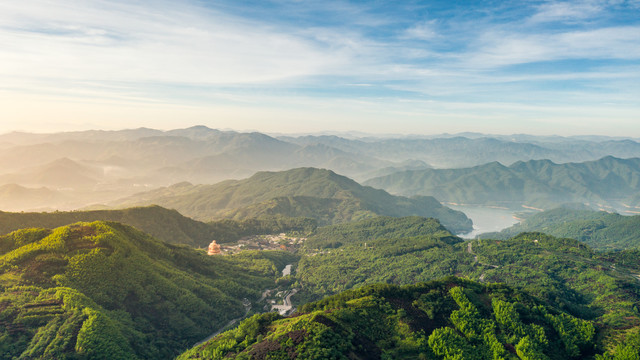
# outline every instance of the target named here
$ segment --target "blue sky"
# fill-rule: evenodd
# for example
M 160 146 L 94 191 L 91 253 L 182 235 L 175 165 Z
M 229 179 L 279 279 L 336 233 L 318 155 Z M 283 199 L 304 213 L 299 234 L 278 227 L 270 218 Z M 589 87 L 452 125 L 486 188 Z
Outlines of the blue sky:
M 640 0 L 620 1 L 306 1 L 169 1 L 21 0 L 0 3 L 0 132 L 19 130 L 43 132 L 94 128 L 113 129 L 144 126 L 165 129 L 203 124 L 210 127 L 292 133 L 354 130 L 375 133 L 431 134 L 460 132 L 556 134 L 565 135 L 596 134 L 640 137 Z

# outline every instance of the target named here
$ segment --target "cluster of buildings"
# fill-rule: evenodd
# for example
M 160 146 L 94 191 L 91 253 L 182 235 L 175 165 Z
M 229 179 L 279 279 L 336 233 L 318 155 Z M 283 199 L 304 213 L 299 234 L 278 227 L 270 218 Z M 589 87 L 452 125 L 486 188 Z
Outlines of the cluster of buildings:
M 277 235 L 258 235 L 246 237 L 239 240 L 234 244 L 226 244 L 220 245 L 214 239 L 209 245 L 207 253 L 209 255 L 221 255 L 238 253 L 238 252 L 246 250 L 257 250 L 261 251 L 268 250 L 274 250 L 295 251 L 297 248 L 306 238 L 291 237 L 286 235 L 285 232 Z

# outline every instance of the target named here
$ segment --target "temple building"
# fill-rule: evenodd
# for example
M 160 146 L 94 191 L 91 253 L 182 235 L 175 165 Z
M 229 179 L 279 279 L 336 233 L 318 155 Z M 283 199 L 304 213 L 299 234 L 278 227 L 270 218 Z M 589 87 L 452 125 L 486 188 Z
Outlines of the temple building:
M 210 255 L 217 255 L 221 254 L 221 248 L 214 239 L 209 245 L 207 254 Z

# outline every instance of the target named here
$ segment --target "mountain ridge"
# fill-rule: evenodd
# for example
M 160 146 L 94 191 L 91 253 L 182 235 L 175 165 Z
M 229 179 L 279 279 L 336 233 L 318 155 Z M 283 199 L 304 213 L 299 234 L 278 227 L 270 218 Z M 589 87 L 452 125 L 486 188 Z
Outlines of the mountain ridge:
M 508 166 L 495 162 L 469 168 L 455 169 L 430 169 L 401 172 L 368 180 L 365 184 L 386 189 L 394 193 L 408 195 L 429 194 L 444 202 L 484 205 L 503 205 L 517 207 L 524 205 L 548 209 L 567 203 L 588 203 L 595 207 L 621 208 L 625 204 L 632 207 L 640 205 L 631 197 L 640 190 L 640 158 L 619 159 L 612 156 L 608 156 L 598 160 L 579 163 L 558 164 L 548 160 L 520 161 Z
M 136 195 L 119 201 L 110 205 L 122 207 L 156 204 L 170 208 L 174 208 L 186 215 L 198 219 L 230 218 L 241 219 L 244 213 L 252 214 L 269 213 L 266 209 L 274 205 L 270 202 L 277 198 L 290 200 L 311 199 L 315 198 L 326 204 L 322 214 L 327 214 L 333 211 L 341 214 L 339 218 L 329 219 L 317 216 L 317 220 L 331 223 L 379 215 L 402 216 L 414 215 L 440 218 L 443 223 L 453 231 L 458 232 L 469 230 L 472 223 L 464 214 L 445 207 L 431 197 L 404 198 L 391 195 L 383 190 L 362 186 L 353 180 L 329 170 L 306 167 L 279 172 L 260 172 L 247 179 L 238 181 L 230 180 L 212 185 L 188 185 L 184 183 Z M 317 205 L 311 202 L 307 204 L 297 201 L 303 208 L 299 211 L 306 216 L 313 216 L 314 212 L 307 207 Z M 247 209 L 252 206 L 259 209 Z

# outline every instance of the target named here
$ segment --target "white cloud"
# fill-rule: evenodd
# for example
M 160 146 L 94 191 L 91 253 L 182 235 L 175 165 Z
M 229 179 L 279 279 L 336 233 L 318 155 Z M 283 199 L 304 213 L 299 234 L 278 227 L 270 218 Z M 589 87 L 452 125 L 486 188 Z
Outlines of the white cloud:
M 278 125 L 281 132 L 292 126 L 301 131 L 313 125 L 294 126 L 301 119 L 313 119 L 315 128 L 348 126 L 355 119 L 366 126 L 367 118 L 379 121 L 380 132 L 390 119 L 411 119 L 425 117 L 456 120 L 473 119 L 529 117 L 524 113 L 530 111 L 545 117 L 570 114 L 579 98 L 625 102 L 624 119 L 639 115 L 631 100 L 640 90 L 630 83 L 638 78 L 636 66 L 623 69 L 617 66 L 544 74 L 501 72 L 510 65 L 569 59 L 618 59 L 635 61 L 640 59 L 640 26 L 581 27 L 576 31 L 559 30 L 545 23 L 552 21 L 573 21 L 593 19 L 604 6 L 602 2 L 549 2 L 538 7 L 535 15 L 526 14 L 511 23 L 492 23 L 486 19 L 476 22 L 456 18 L 448 22 L 424 21 L 407 26 L 406 18 L 399 21 L 348 3 L 336 10 L 318 1 L 294 9 L 308 16 L 318 10 L 344 12 L 340 21 L 316 22 L 310 27 L 268 19 L 249 19 L 182 2 L 155 1 L 145 2 L 86 0 L 24 0 L 0 2 L 0 90 L 5 95 L 2 118 L 36 118 L 40 112 L 57 121 L 122 119 L 120 124 L 138 123 L 153 127 L 156 120 L 168 124 L 182 114 L 193 123 L 204 123 L 197 119 L 224 118 L 248 128 L 270 129 L 251 124 L 251 119 L 273 120 L 274 127 L 279 118 L 289 121 Z M 583 80 L 606 90 L 606 95 L 594 90 L 534 89 L 533 82 Z M 564 108 L 527 107 L 544 101 L 569 104 Z M 486 99 L 493 97 L 504 103 L 477 104 L 478 94 Z M 580 115 L 605 114 L 606 105 L 591 113 L 587 105 Z M 323 94 L 320 99 L 313 99 L 314 90 Z M 36 111 L 29 103 L 43 107 Z M 532 32 L 541 25 L 545 31 Z
M 416 24 L 408 29 L 404 32 L 404 37 L 412 39 L 423 40 L 431 40 L 438 37 L 438 33 L 436 29 L 436 20 L 431 20 Z
M 467 66 L 480 67 L 497 67 L 534 62 L 570 59 L 621 59 L 636 60 L 640 59 L 640 26 L 625 26 L 623 27 L 613 27 L 582 31 L 576 31 L 553 34 L 530 34 L 495 32 L 488 32 L 481 38 L 476 51 L 469 56 L 466 62 Z
M 46 1 L 21 1 L 0 5 L 0 23 L 5 24 L 0 30 L 0 64 L 0 76 L 78 79 L 220 84 L 270 81 L 304 75 L 314 75 L 344 64 L 349 59 L 339 48 L 329 48 L 308 39 L 285 33 L 275 28 L 222 14 L 206 9 L 178 3 L 158 2 L 144 7 L 124 2 L 67 1 L 65 6 Z
M 551 1 L 541 5 L 537 8 L 537 12 L 530 19 L 531 22 L 537 23 L 559 21 L 576 21 L 591 18 L 599 14 L 603 9 L 603 4 L 599 1 L 575 1 L 563 2 Z

